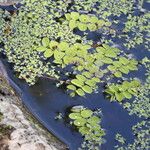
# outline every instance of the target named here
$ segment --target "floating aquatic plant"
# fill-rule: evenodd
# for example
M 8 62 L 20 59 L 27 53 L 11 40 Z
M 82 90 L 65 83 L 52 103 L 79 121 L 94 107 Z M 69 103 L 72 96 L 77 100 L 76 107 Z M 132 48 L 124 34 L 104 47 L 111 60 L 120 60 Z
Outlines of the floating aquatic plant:
M 124 137 L 119 134 L 119 136 L 117 133 L 116 139 L 120 144 L 116 146 L 115 147 L 116 150 L 134 150 L 138 149 L 143 150 L 148 150 L 150 147 L 149 145 L 150 141 L 149 135 L 150 129 L 150 125 L 149 121 L 142 121 L 138 123 L 132 127 L 133 133 L 135 137 L 134 141 L 131 143 L 124 142 L 126 141 Z
M 107 87 L 105 91 L 108 95 L 109 94 L 111 101 L 112 101 L 116 100 L 120 102 L 126 98 L 126 99 L 130 99 L 133 97 L 131 96 L 136 96 L 138 93 L 138 88 L 140 87 L 140 83 L 139 80 L 133 79 L 135 80 L 129 81 L 131 82 L 127 81 L 123 81 L 123 83 L 119 84 L 112 84 Z
M 122 77 L 123 72 L 125 74 L 127 74 L 131 71 L 138 70 L 137 66 L 138 62 L 136 60 L 132 59 L 130 60 L 124 57 L 120 57 L 118 61 L 114 61 L 112 64 L 107 67 L 114 75 L 116 77 Z
M 91 16 L 84 14 L 80 14 L 77 12 L 73 12 L 65 14 L 66 19 L 69 21 L 69 25 L 70 29 L 74 30 L 72 29 L 77 28 L 82 31 L 91 30 L 89 31 L 94 31 L 98 29 L 103 27 L 104 26 L 111 26 L 111 22 L 106 21 L 102 20 L 100 20 L 95 16 Z
M 71 108 L 71 113 L 69 115 L 69 119 L 70 117 L 71 121 L 70 123 L 75 126 L 84 138 L 84 140 L 91 144 L 89 148 L 88 146 L 89 150 L 91 146 L 92 147 L 94 148 L 94 149 L 101 145 L 103 141 L 102 138 L 105 134 L 105 133 L 101 126 L 100 125 L 101 119 L 100 117 L 96 115 L 96 113 L 91 110 L 87 108 L 81 107 L 76 107 L 78 106 Z M 87 148 L 86 145 L 87 144 L 84 144 L 85 148 L 84 146 L 83 149 Z
M 128 110 L 130 115 L 135 114 L 140 117 L 150 118 L 149 117 L 150 111 L 149 107 L 150 109 L 150 61 L 147 57 L 142 60 L 143 65 L 146 67 L 146 79 L 144 84 L 139 87 L 139 91 L 141 91 L 136 96 L 132 103 L 127 102 L 123 104 L 124 108 Z
M 35 0 L 33 1 L 26 1 L 25 5 L 20 7 L 18 14 L 14 14 L 13 16 L 9 15 L 10 21 L 7 22 L 11 28 L 10 33 L 7 34 L 3 33 L 3 42 L 5 43 L 4 50 L 10 62 L 12 62 L 15 64 L 14 69 L 20 73 L 19 77 L 24 79 L 31 84 L 33 84 L 36 82 L 36 78 L 44 75 L 49 76 L 56 78 L 61 78 L 59 73 L 55 72 L 55 67 L 65 69 L 66 66 L 72 65 L 71 70 L 72 68 L 73 72 L 69 72 L 65 74 L 71 74 L 75 77 L 73 78 L 68 77 L 67 88 L 71 96 L 79 95 L 83 96 L 87 93 L 91 93 L 98 89 L 97 84 L 101 82 L 101 78 L 109 72 L 116 77 L 121 77 L 125 74 L 128 74 L 130 71 L 137 70 L 137 60 L 131 60 L 123 56 L 120 56 L 121 52 L 118 48 L 110 47 L 109 45 L 103 44 L 100 46 L 92 47 L 91 41 L 86 40 L 85 36 L 83 37 L 75 34 L 70 28 L 73 29 L 77 27 L 83 31 L 86 29 L 93 31 L 98 29 L 104 26 L 109 26 L 112 24 L 110 22 L 103 19 L 100 19 L 96 16 L 91 14 L 89 15 L 73 11 L 69 13 L 65 13 L 68 6 L 69 2 L 65 2 L 66 8 L 60 8 L 59 3 L 63 3 L 58 0 L 58 3 L 52 2 L 50 6 L 48 1 L 39 1 Z M 59 13 L 55 12 L 60 9 Z M 62 17 L 65 15 L 66 20 Z

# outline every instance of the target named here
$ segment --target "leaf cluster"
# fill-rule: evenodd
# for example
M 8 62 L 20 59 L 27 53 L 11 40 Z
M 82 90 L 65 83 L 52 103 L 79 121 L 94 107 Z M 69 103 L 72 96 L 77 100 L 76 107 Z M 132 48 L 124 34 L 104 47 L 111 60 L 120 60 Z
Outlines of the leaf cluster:
M 111 26 L 111 22 L 106 21 L 102 20 L 100 20 L 95 16 L 91 16 L 84 14 L 80 14 L 77 12 L 72 12 L 70 13 L 66 13 L 65 16 L 66 18 L 69 22 L 69 26 L 72 31 L 75 28 L 77 28 L 82 31 L 91 30 L 89 31 L 94 31 L 98 29 L 103 27 L 104 26 Z
M 132 59 L 131 60 L 124 57 L 120 57 L 118 61 L 113 61 L 113 63 L 107 67 L 114 75 L 116 77 L 122 77 L 122 74 L 127 74 L 131 71 L 138 70 L 137 66 L 138 62 L 136 60 Z
M 120 102 L 126 98 L 126 99 L 130 99 L 133 97 L 131 96 L 136 96 L 138 93 L 138 89 L 140 86 L 140 81 L 135 79 L 129 82 L 130 81 L 123 81 L 123 83 L 121 84 L 111 84 L 106 88 L 105 93 L 109 95 L 110 96 L 110 100 L 112 101 L 116 100 Z
M 98 144 L 102 143 L 102 136 L 106 135 L 105 134 L 104 130 L 101 128 L 100 124 L 101 120 L 100 117 L 96 116 L 92 110 L 85 108 L 74 108 L 76 109 L 72 109 L 72 111 L 69 115 L 69 118 L 74 122 L 72 122 L 73 124 L 78 130 L 84 138 L 85 140 L 90 141 L 94 144 L 96 145 L 100 145 Z

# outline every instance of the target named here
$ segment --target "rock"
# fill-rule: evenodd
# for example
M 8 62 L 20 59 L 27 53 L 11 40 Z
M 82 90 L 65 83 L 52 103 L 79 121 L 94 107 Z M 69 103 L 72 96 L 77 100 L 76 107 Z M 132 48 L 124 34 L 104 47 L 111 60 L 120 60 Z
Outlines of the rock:
M 8 132 L 8 136 L 2 138 L 2 140 L 0 137 L 0 150 L 50 150 L 65 150 L 67 146 L 65 146 L 48 132 L 42 128 L 41 127 L 36 120 L 32 122 L 33 121 L 29 121 L 29 119 L 32 120 L 32 118 L 30 114 L 24 108 L 19 97 L 15 95 L 15 92 L 11 92 L 12 90 L 13 89 L 9 86 L 8 77 L 4 67 L 0 62 L 0 75 L 1 81 L 0 85 L 4 86 L 0 86 L 0 114 L 4 114 L 3 115 L 0 120 L 0 127 L 2 127 L 2 125 L 8 126 L 13 128 L 14 129 L 10 131 L 12 132 Z M 6 91 L 6 89 L 12 89 L 8 90 L 6 94 L 1 93 L 1 91 Z

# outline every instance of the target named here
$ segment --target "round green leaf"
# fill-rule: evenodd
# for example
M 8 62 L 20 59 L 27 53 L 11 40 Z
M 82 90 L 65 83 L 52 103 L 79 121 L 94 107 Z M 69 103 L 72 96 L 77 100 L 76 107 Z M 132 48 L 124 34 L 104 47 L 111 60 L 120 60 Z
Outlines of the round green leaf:
M 56 41 L 50 41 L 49 45 L 51 49 L 52 49 L 58 46 L 58 42 Z
M 80 21 L 77 25 L 79 29 L 79 30 L 84 31 L 88 30 L 87 29 L 87 25 L 83 23 L 80 23 Z
M 80 127 L 79 130 L 79 132 L 83 135 L 91 133 L 89 132 L 89 128 L 87 127 Z
M 47 58 L 48 58 L 52 56 L 54 52 L 50 49 L 48 49 L 44 52 L 44 56 Z
M 79 126 L 84 126 L 86 123 L 86 119 L 82 118 L 80 119 L 78 119 L 74 121 L 74 125 Z
M 74 20 L 78 20 L 79 18 L 79 13 L 77 12 L 71 12 L 71 14 L 70 14 L 72 19 Z
M 100 122 L 100 118 L 96 116 L 92 116 L 94 117 L 90 117 L 88 120 L 88 123 L 92 125 L 99 124 Z
M 91 110 L 87 109 L 81 111 L 81 116 L 85 118 L 91 117 L 93 113 Z
M 69 113 L 69 118 L 74 120 L 78 119 L 82 119 L 82 117 L 80 113 L 71 113 L 70 115 Z
M 69 49 L 69 44 L 66 42 L 60 42 L 59 46 L 58 44 L 58 49 L 62 51 L 64 51 L 68 49 Z
M 81 16 L 80 14 L 79 20 L 84 23 L 85 23 L 89 22 L 89 18 L 90 19 L 88 15 L 82 14 Z
M 91 23 L 87 25 L 88 29 L 91 31 L 96 31 L 97 29 L 97 28 L 96 24 L 91 24 Z
M 75 20 L 70 20 L 69 25 L 70 29 L 72 30 L 77 27 L 77 24 Z
M 90 16 L 90 22 L 93 23 L 97 23 L 99 21 L 97 17 L 96 16 L 92 16 L 91 18 Z

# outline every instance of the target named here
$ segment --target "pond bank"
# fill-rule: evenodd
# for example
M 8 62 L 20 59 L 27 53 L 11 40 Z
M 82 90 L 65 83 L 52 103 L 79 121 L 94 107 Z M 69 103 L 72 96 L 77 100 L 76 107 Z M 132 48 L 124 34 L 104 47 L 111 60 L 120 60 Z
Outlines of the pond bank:
M 1 115 L 0 120 L 0 150 L 29 150 L 64 150 L 66 149 L 65 145 L 64 145 L 52 135 L 41 126 L 26 109 L 21 102 L 20 98 L 17 96 L 13 89 L 9 86 L 8 81 L 7 75 L 4 68 L 0 65 L 0 111 Z M 5 132 L 1 131 L 5 130 Z

